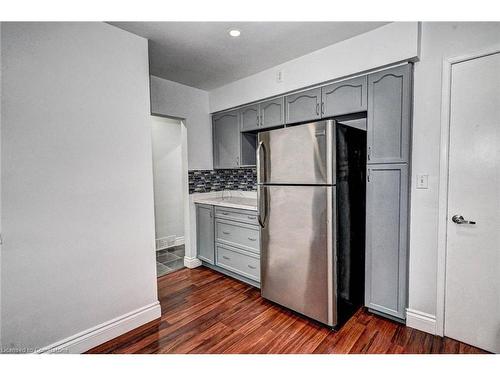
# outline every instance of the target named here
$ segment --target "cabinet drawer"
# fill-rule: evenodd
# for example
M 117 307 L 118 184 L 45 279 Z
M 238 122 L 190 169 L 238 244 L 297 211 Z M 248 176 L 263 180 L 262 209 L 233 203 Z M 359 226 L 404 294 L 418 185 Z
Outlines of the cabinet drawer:
M 237 246 L 249 251 L 256 253 L 260 253 L 259 246 L 260 248 L 260 232 L 258 227 L 246 224 L 228 221 L 220 219 L 216 219 L 216 227 L 215 231 L 216 235 L 216 241 L 225 243 L 229 245 Z
M 258 256 L 253 254 L 242 251 L 219 244 L 217 244 L 216 249 L 217 265 L 228 270 L 236 273 L 258 282 L 260 281 L 260 260 Z
M 216 217 L 226 219 L 235 220 L 255 225 L 258 225 L 257 212 L 253 211 L 241 210 L 228 208 L 216 207 L 215 214 Z

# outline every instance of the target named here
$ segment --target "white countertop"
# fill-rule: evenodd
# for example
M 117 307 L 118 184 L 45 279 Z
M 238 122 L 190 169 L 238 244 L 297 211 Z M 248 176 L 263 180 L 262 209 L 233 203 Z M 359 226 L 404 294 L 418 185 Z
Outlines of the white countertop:
M 241 209 L 257 211 L 257 201 L 256 196 L 252 195 L 243 196 L 234 194 L 227 195 L 227 194 L 222 195 L 218 194 L 215 196 L 208 194 L 198 193 L 200 194 L 193 195 L 192 199 L 194 203 L 197 203 L 213 205 Z

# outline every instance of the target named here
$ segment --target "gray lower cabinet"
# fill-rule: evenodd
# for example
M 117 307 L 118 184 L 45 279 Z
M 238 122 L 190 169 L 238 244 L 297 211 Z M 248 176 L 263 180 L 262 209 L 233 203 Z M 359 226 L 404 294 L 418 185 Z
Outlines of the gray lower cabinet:
M 241 131 L 254 130 L 258 128 L 260 124 L 259 119 L 259 104 L 254 104 L 256 105 L 252 105 L 244 107 L 239 110 L 240 112 Z
M 384 165 L 368 165 L 367 170 L 366 201 L 366 242 L 365 305 L 372 310 L 400 319 L 404 319 L 407 300 L 407 285 L 408 211 L 408 164 L 386 164 Z
M 204 261 L 206 265 L 211 266 L 221 272 L 229 271 L 229 275 L 257 286 L 260 281 L 260 228 L 257 221 L 257 213 L 254 211 L 200 204 L 196 204 L 197 218 L 197 236 L 198 258 Z
M 212 205 L 196 204 L 196 217 L 197 239 L 197 257 L 207 263 L 214 264 L 215 258 L 214 235 L 214 208 Z
M 368 75 L 368 105 L 367 128 L 367 159 L 368 164 L 377 163 L 401 163 L 408 162 L 409 157 L 411 97 L 411 74 L 412 68 L 410 64 L 389 69 Z
M 367 111 L 367 76 L 362 76 L 351 79 L 335 83 L 322 87 L 322 98 L 321 109 L 322 117 L 329 117 L 354 113 L 359 112 Z
M 321 113 L 320 109 L 321 105 L 321 88 L 319 87 L 313 89 L 286 96 L 285 99 L 285 117 L 286 124 L 290 124 L 303 122 L 313 120 L 321 119 Z
M 238 111 L 229 111 L 213 116 L 213 147 L 214 169 L 237 168 L 240 166 L 240 134 L 239 115 Z
M 285 122 L 284 117 L 284 97 L 280 97 L 278 98 L 272 99 L 259 103 L 259 110 L 260 128 L 269 128 L 284 125 Z
M 248 252 L 235 247 L 229 246 L 224 244 L 216 243 L 217 264 L 218 266 L 257 282 L 260 282 L 260 257 L 254 253 Z

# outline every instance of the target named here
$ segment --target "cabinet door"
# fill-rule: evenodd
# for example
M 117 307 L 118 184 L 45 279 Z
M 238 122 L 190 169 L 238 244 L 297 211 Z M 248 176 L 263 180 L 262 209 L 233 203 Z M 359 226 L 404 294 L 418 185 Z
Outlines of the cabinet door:
M 198 258 L 213 265 L 215 258 L 214 235 L 214 222 L 213 205 L 196 204 L 197 246 L 197 254 Z
M 259 124 L 259 105 L 257 104 L 241 108 L 240 111 L 241 131 L 254 130 L 258 128 Z
M 407 247 L 408 187 L 408 166 L 404 164 L 388 164 L 384 165 L 371 165 L 367 166 L 366 205 L 366 244 L 365 305 L 371 309 L 404 320 L 407 300 L 406 292 L 407 254 Z
M 213 121 L 213 140 L 214 162 L 214 169 L 231 168 L 235 168 L 239 167 L 240 151 L 240 132 L 238 120 L 238 111 L 232 111 L 214 116 Z
M 260 128 L 266 128 L 279 126 L 284 124 L 284 98 L 280 97 L 266 101 L 260 103 Z
M 409 158 L 410 126 L 411 70 L 411 64 L 390 69 L 368 75 L 368 121 L 367 128 L 368 163 L 396 163 L 407 162 Z
M 321 116 L 320 112 L 321 94 L 321 87 L 286 96 L 285 101 L 286 123 L 289 124 L 302 122 L 319 119 Z
M 326 118 L 334 116 L 366 111 L 367 109 L 367 76 L 363 76 L 344 81 L 331 84 L 322 88 L 322 116 Z

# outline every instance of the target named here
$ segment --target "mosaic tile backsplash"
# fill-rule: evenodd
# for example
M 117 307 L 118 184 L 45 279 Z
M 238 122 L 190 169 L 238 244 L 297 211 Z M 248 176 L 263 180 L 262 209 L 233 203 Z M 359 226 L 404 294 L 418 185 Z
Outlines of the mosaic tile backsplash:
M 256 168 L 247 168 L 245 169 L 229 169 L 207 170 L 192 170 L 188 172 L 189 186 L 189 193 L 206 192 L 228 190 L 256 191 Z

